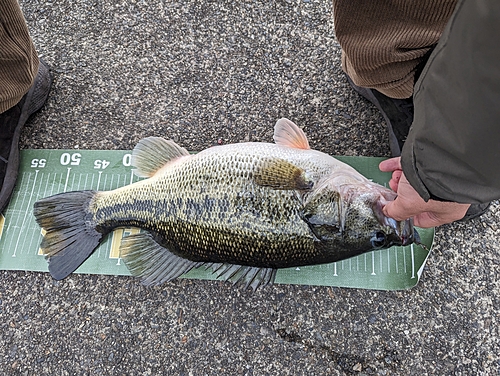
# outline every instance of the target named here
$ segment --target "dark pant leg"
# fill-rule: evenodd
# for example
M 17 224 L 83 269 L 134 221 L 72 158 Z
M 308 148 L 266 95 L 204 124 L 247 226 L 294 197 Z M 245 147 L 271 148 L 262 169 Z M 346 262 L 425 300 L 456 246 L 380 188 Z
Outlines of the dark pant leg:
M 4 112 L 19 102 L 22 97 L 29 89 L 32 85 L 37 74 L 39 61 L 33 44 L 28 31 L 27 25 L 17 0 L 0 0 L 0 113 Z
M 456 5 L 456 0 L 333 0 L 335 32 L 342 49 L 342 64 L 344 70 L 358 86 L 373 88 L 392 98 L 408 98 L 412 96 L 415 72 L 417 67 L 431 47 L 436 44 Z

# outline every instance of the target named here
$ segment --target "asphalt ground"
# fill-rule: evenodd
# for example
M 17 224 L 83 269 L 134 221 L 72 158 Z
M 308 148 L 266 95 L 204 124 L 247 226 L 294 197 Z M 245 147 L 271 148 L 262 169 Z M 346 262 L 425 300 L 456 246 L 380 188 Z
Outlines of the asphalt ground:
M 57 283 L 47 273 L 0 271 L 0 373 L 8 375 L 473 375 L 495 375 L 500 373 L 499 309 L 500 305 L 499 205 L 497 201 L 482 219 L 437 228 L 435 245 L 419 285 L 407 291 L 390 292 L 336 288 L 278 285 L 252 292 L 217 281 L 182 280 L 149 289 L 131 277 L 73 275 Z M 55 81 L 46 106 L 23 130 L 21 148 L 131 149 L 140 138 L 152 135 L 170 137 L 193 152 L 216 144 L 246 141 L 272 141 L 272 127 L 279 117 L 288 117 L 306 130 L 312 147 L 336 155 L 389 156 L 385 125 L 377 110 L 349 87 L 340 69 L 340 47 L 334 36 L 331 3 L 321 0 L 221 1 L 103 0 L 20 0 L 39 54 L 50 64 Z

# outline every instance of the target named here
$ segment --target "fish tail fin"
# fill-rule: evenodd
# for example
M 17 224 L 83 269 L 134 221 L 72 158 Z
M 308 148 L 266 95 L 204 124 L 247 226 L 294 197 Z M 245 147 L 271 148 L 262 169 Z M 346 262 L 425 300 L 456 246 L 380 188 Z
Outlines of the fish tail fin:
M 46 232 L 40 246 L 49 263 L 49 272 L 55 280 L 62 280 L 75 270 L 90 256 L 105 234 L 97 230 L 90 211 L 89 212 L 90 203 L 96 192 L 92 191 L 76 191 L 59 194 L 41 199 L 34 204 L 34 215 L 37 222 Z

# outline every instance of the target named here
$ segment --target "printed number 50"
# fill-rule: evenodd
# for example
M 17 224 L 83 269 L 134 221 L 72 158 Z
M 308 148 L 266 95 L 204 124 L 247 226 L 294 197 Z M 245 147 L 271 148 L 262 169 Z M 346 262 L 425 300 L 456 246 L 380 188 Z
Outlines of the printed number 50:
M 61 156 L 60 161 L 61 165 L 65 165 L 64 166 L 69 164 L 74 165 L 80 165 L 81 158 L 81 154 L 79 153 L 72 153 L 74 154 L 67 153 L 63 153 Z

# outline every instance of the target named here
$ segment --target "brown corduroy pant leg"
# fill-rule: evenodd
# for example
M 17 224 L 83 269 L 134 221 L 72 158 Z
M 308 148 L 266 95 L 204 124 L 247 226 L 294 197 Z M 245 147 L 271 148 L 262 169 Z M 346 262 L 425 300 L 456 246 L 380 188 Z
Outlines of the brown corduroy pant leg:
M 29 34 L 25 19 L 19 6 L 17 0 L 0 0 L 0 114 L 17 104 L 32 85 L 37 74 L 39 62 L 35 48 Z
M 457 0 L 333 0 L 335 32 L 342 49 L 342 67 L 356 85 L 375 89 L 392 98 L 409 98 L 413 93 L 415 72 L 424 55 L 437 43 L 456 5 Z

